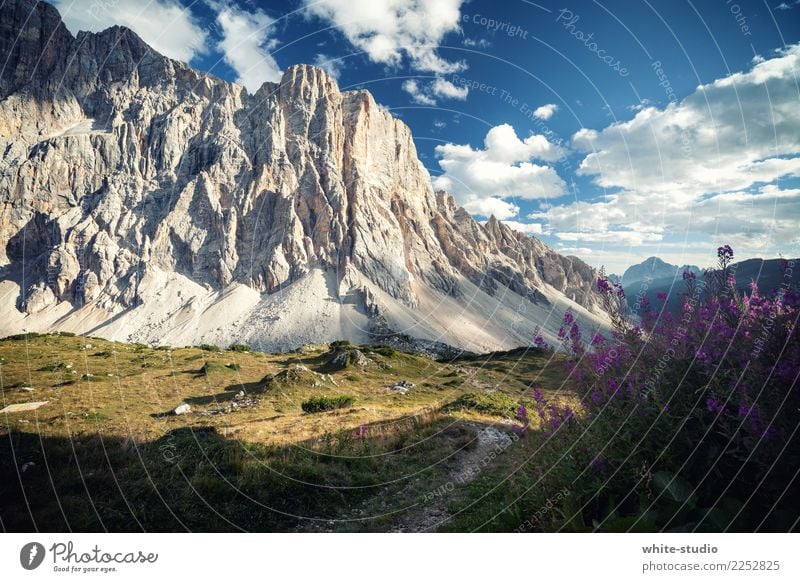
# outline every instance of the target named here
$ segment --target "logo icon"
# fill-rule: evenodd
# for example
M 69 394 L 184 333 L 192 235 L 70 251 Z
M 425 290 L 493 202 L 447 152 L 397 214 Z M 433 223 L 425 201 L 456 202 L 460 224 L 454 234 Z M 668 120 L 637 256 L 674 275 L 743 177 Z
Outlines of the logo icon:
M 27 570 L 33 570 L 40 566 L 45 557 L 45 549 L 43 545 L 37 542 L 30 542 L 23 546 L 20 552 L 20 562 L 23 568 Z

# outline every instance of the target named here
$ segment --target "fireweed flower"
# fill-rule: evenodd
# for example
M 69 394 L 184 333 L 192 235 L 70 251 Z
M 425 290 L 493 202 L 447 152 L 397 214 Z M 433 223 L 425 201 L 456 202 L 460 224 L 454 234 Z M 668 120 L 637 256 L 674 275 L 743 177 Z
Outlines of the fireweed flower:
M 717 255 L 719 259 L 724 260 L 729 260 L 733 259 L 734 254 L 732 249 L 729 245 L 725 245 L 717 248 Z
M 666 301 L 667 299 L 667 293 L 662 291 L 661 291 L 657 293 L 657 296 L 658 300 L 662 301 Z
M 573 323 L 574 322 L 574 318 L 573 314 L 569 311 L 566 311 L 564 315 L 563 320 L 564 324 L 569 325 Z
M 712 397 L 709 397 L 706 402 L 707 408 L 710 412 L 714 413 L 718 413 L 724 410 L 724 404 L 718 400 Z
M 694 272 L 690 271 L 684 271 L 682 276 L 684 281 L 689 280 L 695 280 L 696 276 Z

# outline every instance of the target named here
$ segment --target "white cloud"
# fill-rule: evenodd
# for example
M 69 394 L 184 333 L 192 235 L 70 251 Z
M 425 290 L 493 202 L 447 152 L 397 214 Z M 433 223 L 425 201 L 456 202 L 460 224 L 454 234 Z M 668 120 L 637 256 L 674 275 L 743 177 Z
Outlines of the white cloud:
M 535 109 L 533 113 L 534 117 L 544 120 L 550 119 L 558 110 L 558 106 L 555 104 L 546 104 Z
M 363 50 L 371 61 L 393 66 L 398 65 L 405 55 L 417 70 L 442 74 L 456 72 L 465 68 L 462 62 L 449 62 L 438 55 L 436 49 L 448 33 L 459 30 L 461 0 L 304 0 L 308 13 L 328 21 L 337 27 L 350 43 Z
M 237 82 L 245 86 L 253 94 L 265 81 L 276 82 L 280 81 L 282 72 L 269 51 L 275 43 L 268 38 L 269 29 L 275 20 L 262 11 L 248 12 L 232 6 L 224 6 L 219 9 L 216 20 L 222 29 L 222 38 L 218 44 L 218 48 L 223 53 L 225 61 L 237 72 Z
M 471 214 L 488 217 L 493 215 L 500 220 L 504 220 L 515 217 L 519 214 L 519 207 L 512 203 L 495 197 L 482 198 L 472 197 L 467 197 L 467 200 L 463 203 L 463 207 Z
M 321 53 L 316 55 L 314 62 L 314 64 L 324 70 L 332 77 L 338 81 L 341 73 L 342 63 L 341 61 L 327 55 Z
M 466 37 L 465 37 L 462 42 L 463 45 L 470 48 L 476 47 L 482 49 L 488 48 L 492 46 L 491 42 L 485 39 L 480 39 L 476 40 Z
M 448 81 L 442 78 L 438 77 L 432 82 L 425 82 L 414 79 L 409 79 L 403 82 L 402 89 L 411 95 L 413 101 L 420 104 L 431 106 L 437 105 L 437 97 L 448 99 L 465 100 L 469 91 L 467 87 L 459 87 Z
M 502 220 L 503 224 L 504 224 L 514 230 L 527 234 L 542 234 L 542 225 L 539 223 L 524 223 L 516 221 L 510 220 Z
M 800 69 L 800 46 L 795 45 L 768 58 L 754 60 L 751 70 L 737 73 L 697 88 L 692 94 L 661 109 L 647 105 L 629 121 L 615 123 L 601 130 L 582 129 L 573 136 L 573 145 L 586 152 L 578 173 L 591 176 L 596 184 L 611 191 L 596 201 L 580 201 L 541 210 L 528 216 L 546 222 L 559 238 L 615 244 L 639 244 L 687 236 L 692 240 L 723 240 L 739 244 L 742 254 L 755 251 L 765 255 L 777 248 L 797 248 L 800 214 L 796 189 L 780 188 L 776 181 L 800 177 L 800 107 L 798 103 L 797 73 Z
M 408 79 L 402 83 L 402 89 L 407 92 L 415 103 L 430 106 L 436 106 L 436 100 L 425 92 L 425 91 L 416 80 Z
M 54 6 L 58 9 L 67 28 L 74 34 L 80 31 L 98 32 L 115 25 L 126 26 L 135 32 L 156 51 L 168 57 L 189 63 L 195 56 L 206 53 L 207 34 L 197 22 L 190 10 L 184 7 L 176 0 L 154 0 L 144 3 L 138 0 L 116 0 L 112 2 L 100 2 L 96 0 L 51 0 Z
M 504 124 L 492 128 L 484 138 L 484 149 L 475 150 L 469 145 L 446 144 L 437 146 L 436 151 L 443 174 L 434 180 L 434 187 L 451 192 L 468 211 L 485 216 L 494 213 L 498 219 L 509 219 L 518 213 L 518 207 L 502 199 L 512 197 L 524 199 L 545 198 L 565 194 L 566 185 L 553 168 L 546 165 L 532 163 L 533 160 L 554 161 L 563 156 L 563 150 L 540 135 L 532 135 L 521 141 L 510 125 Z
M 469 91 L 468 87 L 458 87 L 452 83 L 440 77 L 437 77 L 432 84 L 431 89 L 434 95 L 444 98 L 459 100 L 466 100 Z

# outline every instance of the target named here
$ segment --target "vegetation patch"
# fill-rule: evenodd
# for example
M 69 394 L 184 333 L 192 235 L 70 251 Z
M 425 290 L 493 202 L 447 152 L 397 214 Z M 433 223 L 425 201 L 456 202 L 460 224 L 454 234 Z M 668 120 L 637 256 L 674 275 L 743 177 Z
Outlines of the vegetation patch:
M 499 392 L 481 393 L 471 392 L 462 395 L 445 407 L 445 410 L 470 410 L 484 414 L 495 416 L 508 417 L 514 417 L 518 406 L 518 401 L 505 393 Z
M 338 395 L 336 396 L 318 396 L 307 399 L 301 405 L 302 410 L 307 413 L 315 413 L 350 407 L 355 401 L 355 397 L 351 395 Z
M 206 351 L 217 352 L 222 351 L 218 346 L 211 344 L 204 343 L 197 346 L 195 346 L 199 349 Z
M 242 343 L 235 343 L 228 346 L 228 351 L 245 353 L 254 351 L 252 347 L 248 344 Z

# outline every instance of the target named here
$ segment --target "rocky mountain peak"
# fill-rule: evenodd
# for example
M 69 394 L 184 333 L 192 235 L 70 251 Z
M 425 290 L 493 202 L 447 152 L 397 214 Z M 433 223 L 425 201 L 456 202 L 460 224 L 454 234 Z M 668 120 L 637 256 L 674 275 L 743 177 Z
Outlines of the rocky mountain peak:
M 288 66 L 279 83 L 265 83 L 255 94 L 158 54 L 124 26 L 82 35 L 76 43 L 50 6 L 30 0 L 13 0 L 0 6 L 1 22 L 21 22 L 24 46 L 8 45 L 10 72 L 2 78 L 8 97 L 0 102 L 0 257 L 8 318 L 12 327 L 62 328 L 119 338 L 180 342 L 246 340 L 266 342 L 268 348 L 285 348 L 309 341 L 370 339 L 394 331 L 477 349 L 491 349 L 528 343 L 532 329 L 570 307 L 593 321 L 601 321 L 592 269 L 578 260 L 560 256 L 538 240 L 514 231 L 492 217 L 484 226 L 476 222 L 445 192 L 434 193 L 408 127 L 379 105 L 367 90 L 340 92 L 335 80 L 317 66 Z

